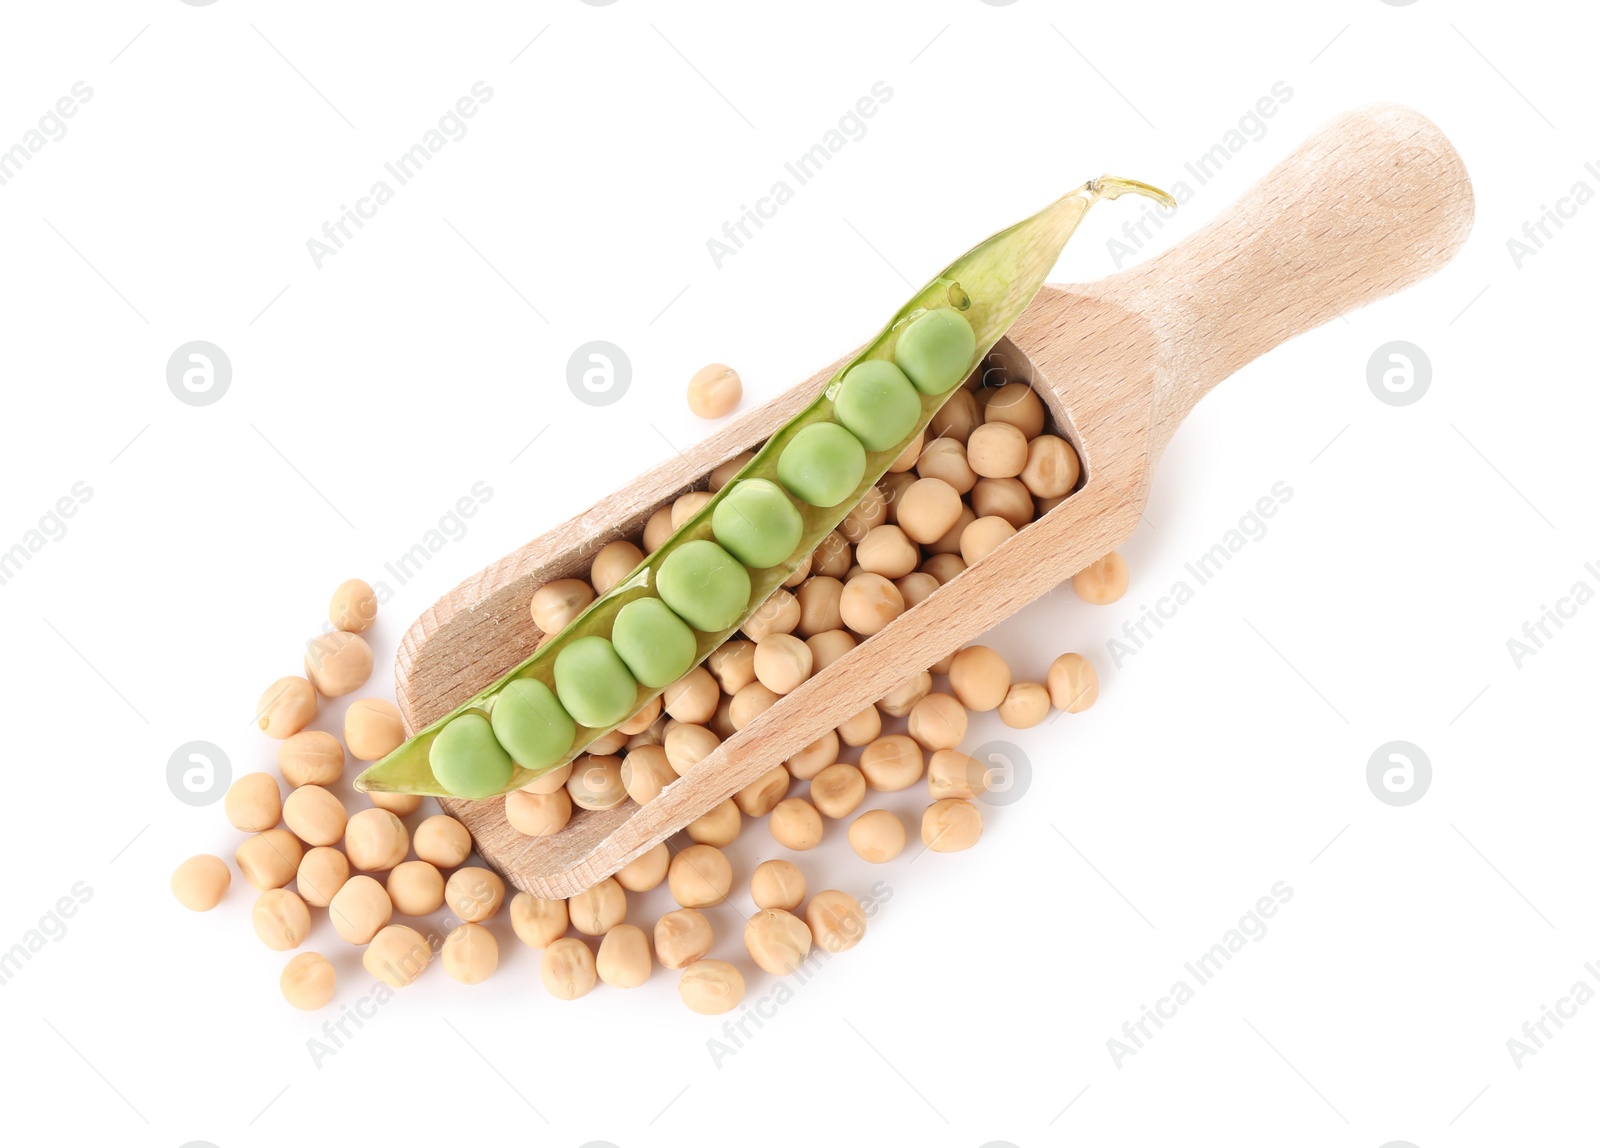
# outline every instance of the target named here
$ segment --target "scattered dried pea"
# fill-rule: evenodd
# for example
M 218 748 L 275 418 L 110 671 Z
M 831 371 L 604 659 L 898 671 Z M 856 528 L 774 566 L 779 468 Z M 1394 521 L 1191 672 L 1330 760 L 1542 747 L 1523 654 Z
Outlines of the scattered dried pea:
M 654 926 L 654 942 L 657 958 L 664 968 L 679 970 L 702 958 L 709 950 L 713 942 L 713 931 L 708 919 L 695 908 L 681 908 L 664 914 Z
M 280 773 L 291 787 L 313 784 L 330 786 L 342 778 L 345 762 L 345 751 L 339 740 L 329 733 L 316 730 L 303 730 L 286 738 L 279 747 L 278 762 Z
M 628 892 L 644 893 L 656 888 L 665 880 L 670 862 L 671 852 L 664 841 L 649 849 L 621 868 L 615 875 L 617 882 Z
M 348 817 L 342 802 L 333 793 L 319 786 L 309 785 L 294 789 L 282 806 L 283 823 L 306 844 L 314 846 L 332 846 L 344 836 Z
M 1033 682 L 1018 682 L 1012 684 L 998 709 L 999 716 L 1003 723 L 1012 728 L 1030 728 L 1042 722 L 1049 713 L 1049 693 L 1042 684 Z
M 941 693 L 930 693 L 917 702 L 908 717 L 908 735 L 926 750 L 954 749 L 966 735 L 968 724 L 968 712 L 954 696 Z
M 835 763 L 824 769 L 811 780 L 809 793 L 811 802 L 820 814 L 833 819 L 841 819 L 854 812 L 865 798 L 867 787 L 865 777 L 856 766 L 846 763 Z
M 360 761 L 377 761 L 404 743 L 406 737 L 404 725 L 400 712 L 394 703 L 378 698 L 362 698 L 352 702 L 345 714 L 343 725 L 345 743 L 351 755 Z
M 415 930 L 403 925 L 388 925 L 379 931 L 363 954 L 363 965 L 368 973 L 393 988 L 402 988 L 416 980 L 431 961 L 432 951 L 426 939 Z
M 258 891 L 282 887 L 294 878 L 304 851 L 299 840 L 285 828 L 277 827 L 255 834 L 240 845 L 235 852 L 235 862 L 247 882 Z
M 173 894 L 184 907 L 197 912 L 208 911 L 220 903 L 231 882 L 231 873 L 225 861 L 212 855 L 202 854 L 186 859 L 174 872 L 169 883 Z
M 498 964 L 498 944 L 493 934 L 481 925 L 469 922 L 460 924 L 446 936 L 441 951 L 441 963 L 447 974 L 460 983 L 471 985 L 482 983 L 494 973 Z
M 409 843 L 405 826 L 395 814 L 386 810 L 374 808 L 359 811 L 348 819 L 345 832 L 345 850 L 354 869 L 370 872 L 388 871 L 404 859 Z
M 280 990 L 286 1001 L 297 1009 L 312 1011 L 322 1008 L 332 1000 L 336 987 L 336 973 L 331 963 L 321 953 L 305 952 L 292 957 L 280 974 Z
M 347 880 L 333 896 L 329 904 L 329 918 L 340 938 L 351 944 L 368 944 L 392 918 L 393 904 L 384 886 L 370 876 L 358 875 Z
M 724 848 L 737 840 L 742 828 L 742 817 L 739 808 L 731 798 L 722 802 L 684 827 L 683 831 L 693 842 Z
M 691 1010 L 708 1016 L 725 1013 L 736 1007 L 743 998 L 745 987 L 743 978 L 737 968 L 725 961 L 701 959 L 686 967 L 681 976 L 679 984 L 679 996 Z
M 570 925 L 566 900 L 552 900 L 542 899 L 525 892 L 518 892 L 511 901 L 509 913 L 514 932 L 522 943 L 532 948 L 544 949 L 563 936 Z
M 311 682 L 303 677 L 283 677 L 272 683 L 260 697 L 255 710 L 257 725 L 267 736 L 277 739 L 285 739 L 301 731 L 315 716 L 317 708 L 317 693 Z
M 260 832 L 277 826 L 281 820 L 282 806 L 277 780 L 265 772 L 256 772 L 241 776 L 231 784 L 224 798 L 224 812 L 229 822 L 236 828 L 246 832 Z
M 844 892 L 830 889 L 817 892 L 806 905 L 805 918 L 815 944 L 831 954 L 836 954 L 854 947 L 864 935 L 866 926 L 865 916 L 857 900 Z
M 643 984 L 649 977 L 652 965 L 648 938 L 640 927 L 620 923 L 608 930 L 601 941 L 595 963 L 598 978 L 614 988 L 633 988 Z
M 445 881 L 438 868 L 425 860 L 404 861 L 388 873 L 385 888 L 394 909 L 405 916 L 420 917 L 436 911 L 444 904 Z
M 1004 700 L 1011 683 L 1011 671 L 1002 656 L 988 646 L 974 645 L 963 648 L 954 655 L 948 673 L 952 691 L 961 704 L 972 712 L 988 712 L 997 708 Z
M 412 846 L 418 857 L 440 868 L 453 868 L 465 861 L 472 848 L 470 833 L 460 821 L 446 814 L 435 814 L 423 820 L 416 829 Z
M 295 876 L 297 890 L 309 906 L 325 908 L 350 877 L 350 865 L 343 851 L 329 846 L 321 846 L 307 850 L 299 863 Z
M 982 834 L 982 813 L 973 802 L 957 798 L 945 798 L 932 803 L 924 812 L 921 825 L 921 835 L 924 845 L 931 851 L 943 853 L 961 851 L 972 847 Z
M 892 860 L 903 851 L 906 839 L 904 826 L 896 815 L 885 809 L 874 809 L 863 813 L 852 822 L 848 830 L 848 839 L 852 848 L 863 860 L 877 864 Z
M 1098 678 L 1094 666 L 1082 654 L 1067 653 L 1059 656 L 1051 663 L 1046 678 L 1046 686 L 1053 707 L 1068 713 L 1079 713 L 1091 707 L 1098 697 Z
M 823 825 L 821 817 L 816 808 L 804 798 L 785 798 L 775 806 L 769 816 L 769 829 L 774 839 L 780 844 L 797 851 L 809 850 L 819 844 L 823 835 Z
M 597 978 L 594 956 L 587 944 L 576 938 L 566 937 L 554 941 L 544 950 L 540 965 L 540 979 L 547 991 L 559 1000 L 573 1000 L 585 995 L 594 988 Z
M 612 877 L 607 877 L 595 885 L 568 898 L 568 916 L 573 929 L 591 936 L 602 936 L 625 919 L 627 904 L 626 895 L 621 885 Z
M 504 899 L 505 889 L 503 880 L 491 870 L 474 866 L 456 869 L 446 883 L 445 903 L 460 920 L 475 923 L 489 919 L 498 911 Z
M 744 943 L 753 961 L 766 972 L 781 976 L 791 974 L 804 963 L 811 950 L 811 935 L 806 923 L 784 909 L 770 908 L 760 910 L 748 919 L 744 932 Z
M 328 613 L 329 622 L 338 630 L 360 634 L 370 628 L 376 617 L 378 605 L 375 592 L 369 584 L 360 579 L 350 579 L 340 584 L 335 590 L 331 598 Z
M 806 889 L 806 882 L 800 870 L 790 862 L 780 859 L 770 859 L 759 864 L 751 877 L 751 896 L 759 908 L 794 910 L 804 901 Z
M 349 694 L 365 683 L 371 675 L 373 660 L 372 652 L 366 641 L 357 634 L 336 630 L 308 641 L 304 665 L 306 677 L 323 696 L 332 698 Z
M 690 379 L 687 390 L 687 402 L 692 412 L 702 419 L 715 419 L 723 417 L 736 408 L 742 396 L 742 383 L 738 372 L 723 364 L 713 363 L 698 370 Z
M 259 895 L 252 908 L 252 924 L 257 935 L 271 950 L 286 951 L 298 947 L 310 932 L 310 916 L 304 901 L 294 892 L 281 888 L 267 890 Z
M 1092 604 L 1105 605 L 1120 599 L 1127 589 L 1129 577 L 1126 562 L 1118 552 L 1112 551 L 1072 577 L 1071 581 L 1074 590 L 1081 599 Z
M 681 906 L 687 908 L 701 908 L 718 903 L 726 898 L 732 884 L 732 867 L 726 856 L 718 849 L 709 845 L 695 844 L 685 848 L 672 858 L 668 871 L 667 882 L 673 898 Z

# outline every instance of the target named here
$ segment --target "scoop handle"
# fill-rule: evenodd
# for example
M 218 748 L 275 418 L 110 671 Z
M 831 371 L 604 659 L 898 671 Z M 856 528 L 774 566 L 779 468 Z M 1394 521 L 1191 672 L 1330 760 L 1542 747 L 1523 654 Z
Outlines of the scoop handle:
M 1473 223 L 1474 195 L 1464 162 L 1440 129 L 1420 113 L 1398 104 L 1373 104 L 1344 113 L 1321 128 L 1218 217 L 1160 256 L 1081 290 L 1143 314 L 1154 324 L 1161 347 L 1163 385 L 1153 405 L 1152 447 L 1158 452 L 1193 405 L 1221 380 L 1287 339 L 1429 276 L 1443 266 L 1464 243 Z

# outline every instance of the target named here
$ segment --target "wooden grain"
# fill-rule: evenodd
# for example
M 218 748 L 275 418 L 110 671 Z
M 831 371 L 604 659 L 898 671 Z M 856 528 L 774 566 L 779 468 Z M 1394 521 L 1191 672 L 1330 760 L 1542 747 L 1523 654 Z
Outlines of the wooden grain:
M 1410 109 L 1382 104 L 1345 114 L 1317 133 L 1224 214 L 1163 255 L 1092 285 L 1044 288 L 994 352 L 1007 375 L 1031 381 L 1084 460 L 1085 483 L 1072 497 L 783 699 L 644 807 L 576 813 L 565 831 L 549 838 L 525 838 L 506 825 L 502 800 L 440 802 L 471 829 L 481 856 L 519 888 L 545 897 L 565 897 L 597 882 L 899 684 L 988 629 L 1121 543 L 1137 523 L 1160 452 L 1192 406 L 1222 378 L 1292 336 L 1431 274 L 1447 261 L 1471 230 L 1472 192 L 1463 164 L 1439 129 Z M 848 356 L 590 509 L 462 583 L 416 620 L 401 643 L 396 668 L 398 703 L 411 731 L 445 714 L 526 658 L 540 637 L 526 607 L 534 589 L 552 579 L 584 575 L 593 553 L 610 540 L 637 534 L 653 509 L 699 484 L 715 465 L 760 443 L 809 401 Z

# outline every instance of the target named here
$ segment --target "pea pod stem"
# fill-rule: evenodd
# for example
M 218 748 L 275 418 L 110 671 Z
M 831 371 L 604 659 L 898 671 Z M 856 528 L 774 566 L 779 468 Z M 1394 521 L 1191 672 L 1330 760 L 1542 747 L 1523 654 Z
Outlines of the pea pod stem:
M 360 791 L 453 796 L 433 773 L 428 756 L 437 733 L 452 719 L 469 711 L 490 712 L 496 697 L 510 681 L 529 677 L 555 689 L 554 663 L 563 648 L 582 637 L 610 637 L 617 613 L 632 601 L 657 595 L 656 574 L 668 556 L 687 543 L 713 539 L 711 521 L 720 499 L 742 479 L 775 477 L 780 453 L 803 429 L 835 422 L 833 405 L 841 381 L 851 368 L 872 358 L 893 362 L 898 332 L 924 311 L 954 307 L 972 328 L 975 346 L 961 377 L 967 377 L 1022 313 L 1044 283 L 1085 212 L 1100 199 L 1114 199 L 1131 191 L 1172 206 L 1171 196 L 1144 183 L 1104 175 L 1066 194 L 1033 216 L 999 232 L 962 255 L 913 295 L 857 355 L 837 371 L 814 401 L 771 436 L 743 468 L 639 566 L 503 678 L 425 728 L 358 776 L 354 784 Z M 899 442 L 881 451 L 867 451 L 867 466 L 856 488 L 837 505 L 821 508 L 797 502 L 804 523 L 801 538 L 787 562 L 750 572 L 751 591 L 743 615 L 719 632 L 696 631 L 695 666 L 732 635 L 844 519 L 957 390 L 959 384 L 939 394 L 918 394 L 922 409 L 915 425 Z M 500 792 L 509 792 L 579 756 L 588 745 L 613 729 L 580 726 L 565 757 L 536 771 L 518 765 Z M 662 690 L 639 685 L 632 712 L 648 704 Z

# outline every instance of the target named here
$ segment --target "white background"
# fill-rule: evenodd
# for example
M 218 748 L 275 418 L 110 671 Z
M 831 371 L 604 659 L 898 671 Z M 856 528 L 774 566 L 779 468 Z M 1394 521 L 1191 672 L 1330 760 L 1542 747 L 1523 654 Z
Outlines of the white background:
M 492 3 L 449 5 L 126 2 L 8 6 L 0 34 L 0 148 L 16 143 L 78 80 L 94 95 L 0 192 L 4 413 L 0 543 L 9 548 L 79 481 L 93 496 L 1 592 L 9 797 L 0 951 L 20 941 L 77 881 L 93 895 L 0 992 L 8 1137 L 67 1143 L 242 1145 L 506 1135 L 543 1144 L 862 1143 L 891 1136 L 929 1145 L 1194 1142 L 1319 1145 L 1573 1143 L 1592 1122 L 1600 1005 L 1587 1006 L 1519 1069 L 1505 1044 L 1600 960 L 1593 699 L 1600 607 L 1584 609 L 1519 670 L 1505 644 L 1600 558 L 1592 501 L 1594 261 L 1600 208 L 1586 207 L 1518 270 L 1505 244 L 1597 162 L 1591 14 L 1484 3 L 984 4 Z M 977 240 L 1103 170 L 1169 184 L 1280 80 L 1293 98 L 1159 238 L 1162 247 L 1211 218 L 1330 115 L 1376 98 L 1407 102 L 1434 118 L 1459 146 L 1476 184 L 1476 231 L 1438 277 L 1289 344 L 1239 373 L 1196 410 L 1162 460 L 1123 602 L 1093 610 L 1061 590 L 987 638 L 1028 675 L 1071 648 L 1099 665 L 1102 697 L 1092 712 L 1010 737 L 1033 763 L 1021 800 L 991 809 L 977 849 L 868 868 L 833 839 L 802 862 L 815 887 L 889 888 L 862 946 L 832 962 L 720 1063 L 706 1045 L 723 1027 L 680 1006 L 671 974 L 562 1005 L 501 917 L 499 975 L 468 989 L 433 969 L 317 1067 L 306 1042 L 372 985 L 319 913 L 311 945 L 335 956 L 341 990 L 325 1015 L 289 1010 L 275 983 L 284 959 L 254 939 L 244 882 L 209 916 L 181 911 L 166 884 L 181 858 L 238 844 L 219 807 L 190 808 L 167 790 L 167 757 L 192 739 L 221 745 L 236 774 L 272 766 L 274 747 L 248 724 L 257 693 L 298 664 L 333 584 L 355 574 L 375 581 L 480 480 L 494 497 L 382 613 L 371 693 L 385 693 L 398 635 L 449 586 L 707 432 L 684 408 L 683 381 L 708 360 L 736 364 L 754 405 L 857 344 L 932 272 Z M 1271 524 L 1142 651 L 1116 668 L 1105 643 L 1280 480 L 1295 492 Z M 494 95 L 437 158 L 319 271 L 305 244 L 480 80 Z M 867 127 L 720 271 L 705 244 L 880 80 L 894 93 Z M 1116 1065 L 1106 1046 L 1278 881 L 1294 894 L 1251 944 L 1138 1054 Z M 623 346 L 635 380 L 620 404 L 583 407 L 565 386 L 567 356 L 591 338 Z M 164 381 L 168 355 L 193 338 L 225 348 L 234 381 L 215 406 L 182 405 Z M 1368 755 L 1394 738 L 1423 747 L 1435 774 L 1420 802 L 1392 809 L 1366 787 Z M 1415 406 L 1389 407 L 1367 389 L 1366 360 L 1392 338 L 1424 348 L 1434 383 Z M 1114 269 L 1106 243 L 1141 204 L 1092 212 L 1057 275 L 1090 280 Z M 744 961 L 751 1005 L 778 987 L 739 952 L 740 899 L 717 914 L 718 955 Z M 734 851 L 740 879 L 775 846 L 753 825 Z M 629 918 L 647 924 L 665 905 L 653 895 Z

